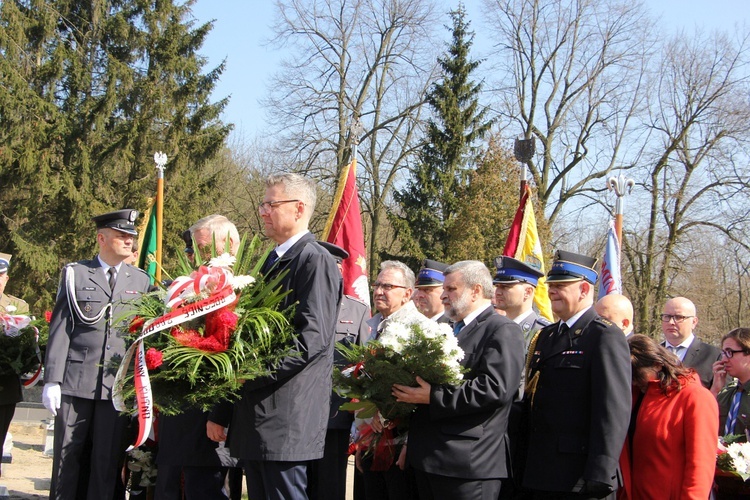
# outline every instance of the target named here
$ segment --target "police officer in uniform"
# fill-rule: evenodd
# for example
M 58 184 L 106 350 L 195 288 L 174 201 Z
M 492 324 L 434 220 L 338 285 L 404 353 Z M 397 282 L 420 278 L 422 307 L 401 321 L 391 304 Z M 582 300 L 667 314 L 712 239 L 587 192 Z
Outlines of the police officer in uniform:
M 19 375 L 10 373 L 0 376 L 0 447 L 4 443 L 7 432 L 15 411 L 16 404 L 23 400 L 21 383 Z M 0 253 L 0 314 L 9 315 L 29 315 L 29 309 L 28 304 L 23 300 L 4 293 L 5 288 L 9 280 L 9 271 L 11 255 Z
M 532 491 L 534 498 L 591 499 L 614 498 L 617 487 L 621 485 L 618 464 L 629 423 L 631 404 L 631 373 L 629 349 L 622 331 L 608 320 L 599 317 L 594 309 L 594 286 L 597 280 L 596 259 L 559 249 L 547 277 L 552 310 L 561 320 L 540 330 L 530 344 L 525 399 L 529 409 L 529 425 L 527 455 L 523 486 Z
M 495 307 L 505 312 L 506 316 L 521 327 L 524 337 L 524 347 L 526 351 L 533 335 L 543 327 L 549 325 L 550 321 L 536 313 L 533 308 L 534 297 L 538 280 L 545 275 L 531 265 L 511 257 L 501 256 L 494 259 L 496 273 L 493 279 Z M 525 380 L 522 376 L 521 387 L 511 408 L 508 421 L 508 431 L 510 452 L 512 457 L 513 478 L 504 480 L 500 495 L 500 500 L 526 498 L 527 493 L 522 490 L 520 480 L 526 456 L 525 453 L 524 438 L 527 428 L 523 415 L 523 404 L 521 400 Z
M 425 259 L 416 279 L 414 292 L 412 298 L 415 305 L 420 312 L 427 317 L 439 323 L 451 323 L 450 319 L 444 312 L 444 307 L 441 297 L 443 290 L 443 284 L 445 280 L 444 271 L 449 265 L 444 263 L 428 259 Z
M 527 348 L 531 339 L 536 332 L 545 326 L 549 325 L 550 321 L 536 313 L 533 308 L 534 297 L 539 278 L 545 276 L 539 270 L 526 263 L 510 257 L 502 256 L 495 258 L 496 276 L 492 279 L 495 287 L 495 306 L 506 312 L 506 316 L 520 326 L 524 334 L 525 344 Z
M 124 209 L 94 217 L 99 254 L 93 259 L 69 264 L 63 269 L 57 299 L 52 315 L 46 354 L 43 399 L 45 406 L 55 416 L 54 453 L 50 498 L 62 500 L 86 498 L 96 500 L 112 498 L 115 487 L 118 463 L 124 451 L 122 447 L 126 418 L 118 414 L 111 402 L 112 386 L 117 369 L 125 351 L 124 335 L 127 331 L 126 325 L 114 321 L 126 316 L 129 302 L 149 290 L 149 277 L 144 271 L 122 262 L 131 256 L 136 234 L 134 223 L 139 213 L 135 210 Z
M 331 400 L 330 415 L 326 434 L 324 455 L 322 459 L 311 462 L 308 468 L 308 495 L 311 500 L 320 499 L 346 500 L 346 474 L 350 433 L 353 416 L 350 412 L 338 409 L 347 400 L 333 392 Z M 370 317 L 370 309 L 365 303 L 351 296 L 343 295 L 336 324 L 336 343 L 346 346 L 354 344 L 361 345 L 369 338 L 369 327 L 366 322 Z M 319 241 L 318 243 L 329 251 L 335 260 L 340 272 L 342 269 L 342 261 L 349 257 L 349 253 L 341 247 L 327 242 Z M 339 352 L 334 351 L 334 364 L 341 367 L 347 362 Z

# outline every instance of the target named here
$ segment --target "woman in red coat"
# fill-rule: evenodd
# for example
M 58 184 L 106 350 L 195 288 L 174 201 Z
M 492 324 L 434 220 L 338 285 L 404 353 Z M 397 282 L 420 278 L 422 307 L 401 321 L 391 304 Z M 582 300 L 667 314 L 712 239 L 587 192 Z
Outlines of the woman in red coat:
M 633 499 L 705 500 L 709 498 L 715 470 L 718 426 L 718 406 L 712 394 L 702 386 L 694 370 L 684 367 L 677 358 L 650 338 L 643 335 L 634 335 L 629 341 L 633 374 L 633 408 L 628 436 L 620 459 L 625 484 L 618 497 Z

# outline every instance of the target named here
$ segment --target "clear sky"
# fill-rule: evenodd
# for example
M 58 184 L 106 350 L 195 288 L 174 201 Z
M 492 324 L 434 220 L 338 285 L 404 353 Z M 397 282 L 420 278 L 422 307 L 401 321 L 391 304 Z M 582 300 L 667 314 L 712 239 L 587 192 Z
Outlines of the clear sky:
M 258 102 L 265 94 L 270 75 L 274 73 L 283 54 L 267 45 L 274 13 L 274 0 L 198 0 L 193 7 L 193 13 L 199 23 L 215 19 L 214 28 L 210 33 L 200 53 L 209 59 L 208 68 L 212 68 L 226 58 L 227 66 L 214 93 L 214 99 L 231 96 L 223 118 L 236 126 L 235 132 L 241 136 L 252 136 L 264 127 L 264 111 Z M 654 16 L 661 16 L 664 24 L 675 30 L 684 29 L 690 32 L 697 26 L 710 30 L 717 29 L 732 30 L 736 22 L 746 22 L 750 3 L 746 0 L 645 0 L 645 4 Z M 475 31 L 480 29 L 482 9 L 480 0 L 464 0 L 469 18 Z M 441 0 L 446 12 L 457 5 L 457 1 Z

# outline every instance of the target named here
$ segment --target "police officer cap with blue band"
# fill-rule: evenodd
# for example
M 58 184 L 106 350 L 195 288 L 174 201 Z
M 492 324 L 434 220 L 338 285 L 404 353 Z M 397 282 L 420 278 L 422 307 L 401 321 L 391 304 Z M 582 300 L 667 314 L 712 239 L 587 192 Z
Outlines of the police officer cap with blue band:
M 124 209 L 112 212 L 93 217 L 92 219 L 96 224 L 97 229 L 108 228 L 114 229 L 131 235 L 136 236 L 137 232 L 134 224 L 138 216 L 138 211 L 131 209 Z
M 443 273 L 448 266 L 448 264 L 441 263 L 433 260 L 425 259 L 416 279 L 415 287 L 425 287 L 440 286 L 444 285 L 445 277 Z
M 558 250 L 555 254 L 551 268 L 547 275 L 547 283 L 564 282 L 571 282 L 585 280 L 591 284 L 595 284 L 597 280 L 598 274 L 594 269 L 598 259 L 562 250 Z
M 539 279 L 545 275 L 542 272 L 526 263 L 510 257 L 505 256 L 495 257 L 494 261 L 497 272 L 493 280 L 493 285 L 525 283 L 536 287 Z
M 317 242 L 322 246 L 331 254 L 338 264 L 342 264 L 343 260 L 349 257 L 349 253 L 344 249 L 334 244 L 327 242 L 321 241 Z

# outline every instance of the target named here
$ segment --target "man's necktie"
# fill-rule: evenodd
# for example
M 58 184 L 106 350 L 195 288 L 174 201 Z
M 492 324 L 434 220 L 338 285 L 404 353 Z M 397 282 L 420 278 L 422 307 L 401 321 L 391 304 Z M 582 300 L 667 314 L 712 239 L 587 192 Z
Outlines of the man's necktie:
M 561 322 L 559 326 L 558 332 L 558 336 L 561 337 L 565 336 L 568 332 L 569 331 L 569 327 L 566 322 Z
M 674 346 L 667 344 L 667 349 L 672 353 L 679 359 L 681 358 L 680 355 L 681 351 L 683 348 L 683 346 Z
M 456 322 L 453 327 L 454 335 L 458 335 L 461 330 L 465 325 L 465 323 L 463 320 L 459 320 L 461 321 Z
M 743 391 L 742 387 L 738 387 L 733 397 L 725 425 L 724 435 L 733 434 L 735 429 L 736 423 Z
M 113 291 L 115 287 L 116 281 L 116 271 L 114 267 L 110 267 L 107 271 L 108 277 L 108 282 L 110 287 L 110 291 Z
M 264 274 L 268 272 L 273 266 L 275 264 L 279 257 L 275 249 L 274 248 L 269 254 L 265 263 L 263 267 L 263 272 Z

